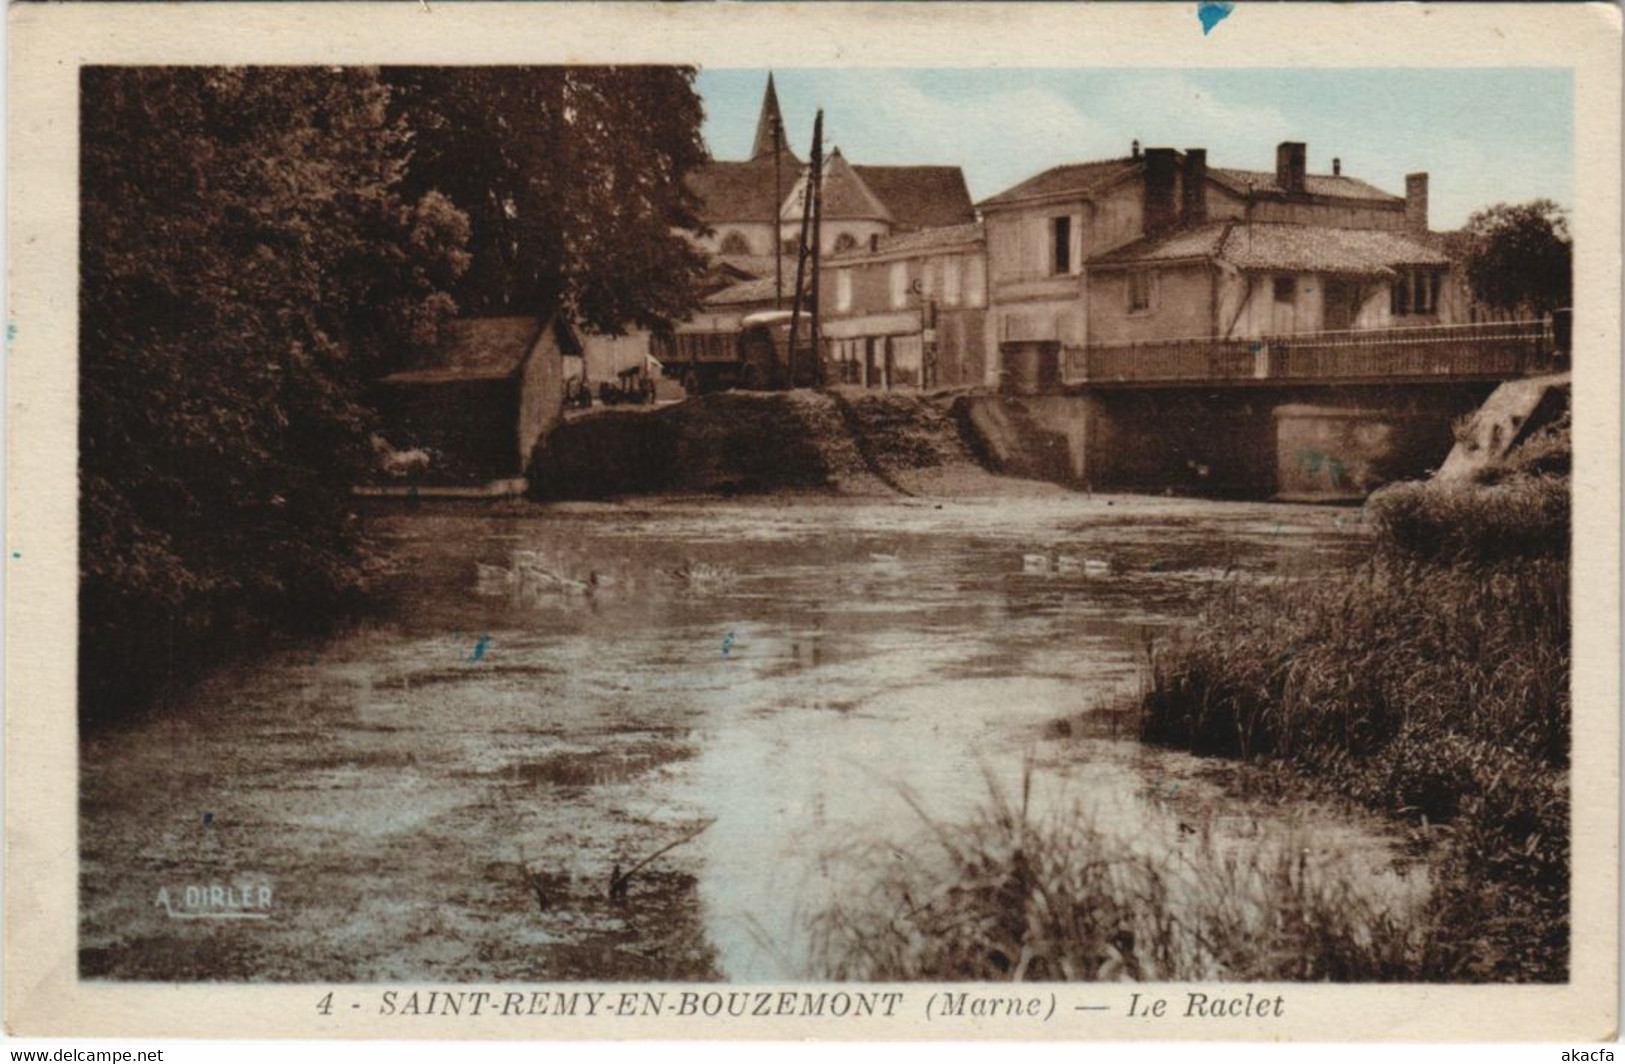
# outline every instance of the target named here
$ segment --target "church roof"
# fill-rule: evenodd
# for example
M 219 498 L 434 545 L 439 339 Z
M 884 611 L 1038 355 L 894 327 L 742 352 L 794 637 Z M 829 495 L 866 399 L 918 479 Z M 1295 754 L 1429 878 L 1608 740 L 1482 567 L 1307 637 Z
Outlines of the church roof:
M 861 175 L 848 163 L 837 147 L 829 156 L 822 184 L 821 217 L 826 220 L 873 220 L 891 223 L 895 221 L 893 214 L 875 193 Z M 804 170 L 782 206 L 781 217 L 787 221 L 800 220 L 807 174 Z
M 751 160 L 767 158 L 770 162 L 776 150 L 787 152 L 792 163 L 799 164 L 785 139 L 784 124 L 771 72 L 768 79 L 754 137 Z
M 700 218 L 709 223 L 732 221 L 760 221 L 766 225 L 778 216 L 781 201 L 775 194 L 774 161 L 770 156 L 748 161 L 713 161 L 690 173 L 687 185 L 702 203 Z M 781 156 L 779 193 L 787 193 L 796 182 L 802 165 L 787 151 Z
M 955 225 L 974 221 L 975 214 L 962 169 L 957 166 L 922 165 L 857 165 L 852 168 L 886 207 L 900 228 L 920 229 Z

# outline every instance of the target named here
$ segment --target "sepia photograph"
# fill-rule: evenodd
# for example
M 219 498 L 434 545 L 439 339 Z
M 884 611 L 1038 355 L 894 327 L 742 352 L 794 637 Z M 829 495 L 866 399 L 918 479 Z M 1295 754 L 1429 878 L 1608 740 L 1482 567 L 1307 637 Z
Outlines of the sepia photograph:
M 318 985 L 300 1016 L 713 1019 L 1036 1019 L 1044 1010 L 1223 1025 L 1289 1016 L 1294 986 L 1568 986 L 1576 979 L 1575 676 L 1576 378 L 1619 305 L 1576 286 L 1576 260 L 1617 251 L 1618 233 L 1580 224 L 1576 71 L 1550 64 L 1307 66 L 803 62 L 780 47 L 760 59 L 501 62 L 83 62 L 74 69 L 73 295 L 55 308 L 74 327 L 73 460 L 71 751 L 71 980 L 84 987 Z M 1192 41 L 1220 40 L 1251 15 L 1209 3 L 1180 7 Z

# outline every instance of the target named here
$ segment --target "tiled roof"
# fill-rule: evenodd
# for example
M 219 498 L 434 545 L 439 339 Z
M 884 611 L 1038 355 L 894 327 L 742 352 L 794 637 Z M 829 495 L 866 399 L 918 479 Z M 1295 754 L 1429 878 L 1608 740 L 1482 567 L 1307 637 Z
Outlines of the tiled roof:
M 1063 194 L 1087 195 L 1140 168 L 1143 160 L 1127 157 L 1115 159 L 1064 165 L 1051 168 L 981 202 L 980 207 L 996 206 Z
M 895 222 L 894 215 L 836 148 L 829 156 L 822 181 L 821 217 L 825 220 L 856 219 Z M 809 173 L 803 172 L 783 204 L 781 218 L 787 221 L 799 220 L 801 216 L 804 187 Z
M 1305 176 L 1305 191 L 1312 195 L 1396 203 L 1403 203 L 1403 197 L 1393 195 L 1354 177 L 1310 174 Z M 1209 168 L 1207 172 L 1212 179 L 1239 194 L 1244 194 L 1249 183 L 1257 193 L 1284 195 L 1286 191 L 1277 184 L 1277 176 L 1274 172 L 1241 170 L 1225 168 Z
M 713 161 L 694 171 L 688 178 L 689 187 L 701 201 L 700 217 L 707 223 L 748 220 L 769 223 L 778 215 L 780 201 L 775 195 L 774 161 L 769 155 L 754 160 L 742 162 Z M 781 158 L 779 177 L 781 193 L 787 194 L 799 177 L 802 165 L 787 150 Z
M 775 270 L 775 258 L 771 255 L 716 255 L 713 260 L 716 265 L 724 269 L 718 270 L 719 276 L 741 279 L 752 279 L 772 276 Z M 786 263 L 793 265 L 795 256 L 787 253 L 783 258 Z
M 541 334 L 544 324 L 542 319 L 526 316 L 456 319 L 444 326 L 440 343 L 413 366 L 383 378 L 388 383 L 435 383 L 471 380 L 499 380 L 515 375 Z M 566 353 L 580 354 L 581 346 L 567 326 L 555 322 L 560 349 Z
M 937 248 L 950 247 L 983 240 L 985 231 L 982 223 L 971 223 L 933 228 L 881 237 L 873 251 L 866 246 L 826 256 L 825 261 L 862 259 L 874 255 L 905 253 L 923 253 Z
M 979 206 L 985 207 L 1016 203 L 1032 199 L 1069 194 L 1087 196 L 1141 167 L 1143 159 L 1124 158 L 1065 165 L 1051 168 L 982 202 Z M 1353 177 L 1306 174 L 1305 190 L 1312 195 L 1399 204 L 1403 199 Z M 1238 194 L 1244 194 L 1249 184 L 1260 194 L 1285 194 L 1272 171 L 1255 171 L 1208 167 L 1209 178 Z M 1178 158 L 1183 162 L 1184 154 L 1179 153 Z
M 921 229 L 959 224 L 974 221 L 975 213 L 962 170 L 959 166 L 920 165 L 916 166 L 886 166 L 854 165 L 853 170 L 887 208 L 897 226 L 909 229 Z
M 770 275 L 763 278 L 736 283 L 707 296 L 703 302 L 708 306 L 729 306 L 771 302 L 774 298 L 774 278 Z M 794 288 L 794 266 L 789 266 L 785 272 L 782 294 L 788 299 Z
M 1415 235 L 1391 230 L 1339 228 L 1285 223 L 1258 223 L 1214 222 L 1136 241 L 1090 260 L 1090 266 L 1102 266 L 1204 259 L 1222 260 L 1242 270 L 1269 270 L 1358 274 L 1385 274 L 1395 267 L 1420 265 L 1447 266 L 1450 259 Z

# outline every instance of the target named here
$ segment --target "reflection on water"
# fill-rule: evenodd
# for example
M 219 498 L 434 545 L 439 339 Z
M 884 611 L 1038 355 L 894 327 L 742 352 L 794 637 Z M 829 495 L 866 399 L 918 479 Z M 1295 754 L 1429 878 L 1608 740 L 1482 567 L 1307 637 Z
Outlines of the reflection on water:
M 1066 500 L 1018 501 L 997 506 L 804 505 L 585 511 L 475 533 L 449 518 L 402 519 L 396 551 L 434 564 L 435 585 L 403 580 L 400 607 L 415 626 L 491 630 L 495 645 L 523 638 L 527 655 L 571 657 L 578 698 L 641 705 L 682 727 L 694 757 L 646 789 L 645 798 L 716 820 L 692 845 L 707 928 L 725 975 L 738 980 L 804 976 L 803 919 L 842 883 L 843 853 L 878 843 L 917 847 L 924 826 L 915 808 L 950 822 L 987 797 L 989 785 L 1017 788 L 1024 763 L 1037 765 L 1036 801 L 1086 808 L 1099 825 L 1150 851 L 1174 852 L 1202 838 L 1279 840 L 1385 875 L 1387 848 L 1352 826 L 1316 822 L 1313 829 L 1226 797 L 1195 760 L 1108 734 L 1046 741 L 1045 724 L 1115 702 L 1135 688 L 1149 638 L 1190 611 L 1195 594 L 1216 580 L 1301 572 L 1350 544 L 1334 511 L 1170 504 L 1131 516 Z M 616 661 L 635 662 L 635 681 L 619 685 L 607 655 L 567 651 L 578 639 L 613 648 Z M 471 579 L 476 597 L 447 596 L 436 587 Z
M 1102 827 L 1151 852 L 1176 853 L 1198 841 L 1295 847 L 1368 876 L 1373 890 L 1404 894 L 1386 841 L 1368 827 L 1316 812 L 1269 809 L 1227 793 L 1213 766 L 1094 727 L 1056 728 L 1056 720 L 1094 713 L 1136 688 L 1149 639 L 1186 616 L 1215 581 L 1301 575 L 1362 542 L 1342 510 L 1062 496 L 970 502 L 683 502 L 389 514 L 374 521 L 383 543 L 381 618 L 317 649 L 230 671 L 158 724 L 87 743 L 86 761 L 98 767 L 84 795 L 85 964 L 188 977 L 152 945 L 180 935 L 120 891 L 133 865 L 158 877 L 196 861 L 190 806 L 212 809 L 222 864 L 255 870 L 305 893 L 256 935 L 253 951 L 216 960 L 216 968 L 256 978 L 783 978 L 805 975 L 805 917 L 833 892 L 861 886 L 842 881 L 845 855 L 887 844 L 905 853 L 921 845 L 921 811 L 951 822 L 1034 764 L 1037 802 L 1086 809 Z M 638 874 L 628 900 L 605 899 L 612 873 L 715 821 Z

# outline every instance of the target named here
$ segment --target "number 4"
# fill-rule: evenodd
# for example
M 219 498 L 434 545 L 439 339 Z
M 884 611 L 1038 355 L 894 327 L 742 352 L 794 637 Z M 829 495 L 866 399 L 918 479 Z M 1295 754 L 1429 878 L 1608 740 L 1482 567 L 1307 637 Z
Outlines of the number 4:
M 333 993 L 330 992 L 318 1001 L 317 1006 L 317 1010 L 321 1015 L 326 1016 L 331 1015 Z

